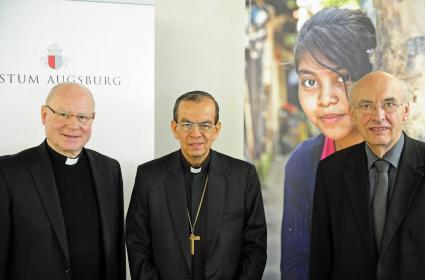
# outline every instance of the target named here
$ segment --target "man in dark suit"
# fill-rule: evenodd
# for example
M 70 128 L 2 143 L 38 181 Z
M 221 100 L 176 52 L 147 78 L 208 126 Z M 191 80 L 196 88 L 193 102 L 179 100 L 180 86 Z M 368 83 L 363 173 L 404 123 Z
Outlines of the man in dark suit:
M 409 105 L 402 83 L 393 76 L 384 72 L 372 72 L 361 79 L 352 87 L 350 99 L 352 114 L 358 129 L 364 138 L 364 142 L 341 151 L 320 162 L 317 173 L 313 212 L 310 275 L 312 280 L 323 279 L 365 280 L 372 279 L 384 280 L 401 279 L 417 280 L 425 278 L 425 165 L 425 143 L 410 138 L 402 130 L 403 123 L 408 119 Z
M 171 128 L 175 137 L 180 143 L 180 150 L 139 166 L 127 217 L 127 245 L 132 279 L 160 279 L 164 280 L 199 279 L 261 279 L 266 260 L 266 225 L 260 185 L 255 169 L 252 165 L 242 161 L 211 150 L 211 145 L 220 132 L 219 111 L 218 104 L 210 94 L 200 91 L 193 91 L 180 96 L 175 103 Z
M 41 145 L 23 151 L 14 155 L 0 157 L 0 279 L 15 280 L 125 280 L 125 259 L 122 182 L 120 167 L 117 161 L 84 147 L 91 135 L 91 129 L 94 117 L 94 100 L 89 90 L 80 84 L 65 83 L 54 86 L 41 109 L 41 118 L 45 127 L 46 139 Z

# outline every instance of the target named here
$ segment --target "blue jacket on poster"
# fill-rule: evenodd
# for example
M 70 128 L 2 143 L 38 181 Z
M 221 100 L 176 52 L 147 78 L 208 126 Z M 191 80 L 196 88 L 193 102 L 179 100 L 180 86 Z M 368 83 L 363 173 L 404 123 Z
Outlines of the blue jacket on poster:
M 292 153 L 285 167 L 283 215 L 281 238 L 281 279 L 290 280 L 308 280 L 309 270 L 310 237 L 311 227 L 312 208 L 316 171 L 320 160 L 325 138 L 322 133 L 301 143 Z

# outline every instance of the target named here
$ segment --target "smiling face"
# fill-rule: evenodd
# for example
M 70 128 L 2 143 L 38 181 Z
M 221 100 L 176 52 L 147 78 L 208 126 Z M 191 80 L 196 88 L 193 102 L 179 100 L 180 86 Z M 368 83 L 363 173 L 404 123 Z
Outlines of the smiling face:
M 323 134 L 336 141 L 343 141 L 347 138 L 359 137 L 349 113 L 349 105 L 346 92 L 346 87 L 351 83 L 347 72 L 343 69 L 339 69 L 341 76 L 323 66 L 316 62 L 312 56 L 307 54 L 301 59 L 298 67 L 299 83 L 299 87 L 298 92 L 301 105 L 305 113 L 311 122 L 318 127 Z M 325 59 L 320 61 L 333 68 L 337 67 Z
M 177 123 L 173 120 L 171 123 L 171 129 L 176 139 L 179 140 L 182 153 L 186 160 L 193 166 L 200 166 L 207 157 L 213 142 L 217 137 L 221 128 L 221 123 L 219 122 L 215 124 L 215 117 L 216 115 L 214 102 L 210 99 L 205 97 L 198 101 L 182 101 L 179 105 L 177 111 Z M 215 125 L 210 131 L 206 132 L 201 131 L 198 126 L 194 126 L 192 130 L 186 132 L 179 124 L 179 123 L 187 122 L 199 124 L 208 124 Z
M 46 138 L 49 146 L 62 155 L 69 157 L 74 157 L 78 155 L 90 138 L 93 120 L 88 121 L 87 123 L 83 124 L 74 116 L 64 119 L 55 114 L 47 106 L 42 106 L 41 111 L 41 115 L 42 121 L 45 127 Z M 66 84 L 59 87 L 48 100 L 48 105 L 54 110 L 58 112 L 64 112 L 76 115 L 92 115 L 94 112 L 94 102 L 89 92 L 85 89 L 77 85 L 71 84 Z
M 353 113 L 353 119 L 357 126 L 359 131 L 371 149 L 377 155 L 381 157 L 392 148 L 401 136 L 403 123 L 408 120 L 409 109 L 409 105 L 405 97 L 405 90 L 400 81 L 390 74 L 383 72 L 374 72 L 367 75 L 356 83 L 351 90 L 351 100 Z M 362 110 L 360 104 L 373 104 L 374 110 Z M 385 104 L 393 104 L 393 109 L 385 111 L 383 108 Z

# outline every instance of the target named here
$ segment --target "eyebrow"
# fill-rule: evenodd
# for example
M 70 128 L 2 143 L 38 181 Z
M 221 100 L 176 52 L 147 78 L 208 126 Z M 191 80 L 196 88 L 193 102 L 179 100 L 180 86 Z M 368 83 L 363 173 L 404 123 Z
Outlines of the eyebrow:
M 46 104 L 45 106 L 50 107 L 50 109 L 52 109 L 57 113 L 62 113 L 70 115 L 81 116 L 88 116 L 88 117 L 92 116 L 95 112 L 87 113 L 76 112 L 76 113 L 66 110 L 52 108 L 50 105 Z
M 315 75 L 315 73 L 313 71 L 305 70 L 302 69 L 298 71 L 299 76 L 301 74 L 306 74 Z
M 394 97 L 391 97 L 383 99 L 383 102 L 393 101 L 397 101 L 398 100 Z
M 334 69 L 335 71 L 333 71 L 330 69 L 323 67 L 323 68 L 336 75 L 349 75 L 349 71 L 342 67 L 338 67 Z M 319 75 L 313 71 L 306 69 L 299 69 L 298 71 L 298 75 L 303 74 L 309 75 L 307 74 L 314 75 Z M 338 72 L 335 72 L 336 70 Z
M 209 120 L 204 120 L 206 121 L 202 121 L 197 124 L 205 124 L 207 123 L 210 124 L 214 123 Z M 178 122 L 183 122 L 196 123 L 192 121 L 184 118 Z
M 390 98 L 386 98 L 382 100 L 382 102 L 391 101 L 396 101 L 398 100 L 394 97 L 388 97 Z M 363 100 L 365 99 L 358 101 L 360 102 L 368 102 L 373 103 L 373 101 L 369 100 Z
M 357 103 L 374 103 L 370 100 L 361 100 Z

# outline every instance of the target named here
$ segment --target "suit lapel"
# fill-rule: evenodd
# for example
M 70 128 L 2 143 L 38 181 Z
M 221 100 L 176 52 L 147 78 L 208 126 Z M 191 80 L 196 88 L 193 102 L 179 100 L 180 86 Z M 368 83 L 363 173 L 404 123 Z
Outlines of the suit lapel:
M 376 258 L 376 252 L 373 231 L 372 219 L 370 214 L 369 193 L 369 180 L 367 168 L 367 160 L 363 142 L 355 147 L 348 157 L 347 168 L 344 174 L 345 181 L 355 216 L 361 233 L 370 253 L 372 259 Z
M 211 256 L 216 241 L 219 233 L 224 209 L 225 196 L 226 192 L 226 183 L 225 179 L 224 174 L 227 169 L 227 165 L 225 161 L 218 157 L 216 153 L 211 149 L 211 160 L 209 170 L 209 178 L 207 200 L 207 241 L 208 255 Z
M 91 171 L 93 179 L 95 192 L 96 194 L 101 225 L 103 242 L 105 262 L 107 265 L 108 261 L 111 247 L 110 248 L 111 242 L 111 222 L 113 218 L 112 213 L 110 207 L 112 205 L 110 199 L 113 194 L 109 192 L 114 188 L 109 186 L 109 181 L 107 179 L 111 177 L 111 175 L 105 172 L 104 164 L 96 160 L 91 151 L 86 150 Z
M 169 169 L 170 175 L 165 182 L 166 187 L 165 188 L 171 218 L 172 218 L 174 230 L 177 236 L 181 251 L 187 263 L 188 271 L 191 271 L 191 260 L 189 244 L 189 229 L 187 211 L 187 204 L 185 182 L 183 171 L 181 165 L 181 160 L 179 154 L 179 150 L 173 154 L 173 158 L 170 162 Z
M 68 247 L 66 232 L 62 209 L 59 198 L 54 177 L 53 169 L 44 143 L 42 143 L 36 151 L 38 152 L 30 159 L 35 163 L 29 167 L 41 200 L 52 227 L 60 245 L 68 262 L 70 261 Z
M 401 156 L 393 191 L 388 210 L 384 230 L 382 244 L 382 253 L 383 253 L 394 236 L 410 205 L 423 178 L 424 174 L 422 170 L 419 170 L 419 167 L 423 167 L 424 164 L 419 151 L 414 141 L 405 135 L 405 145 Z

